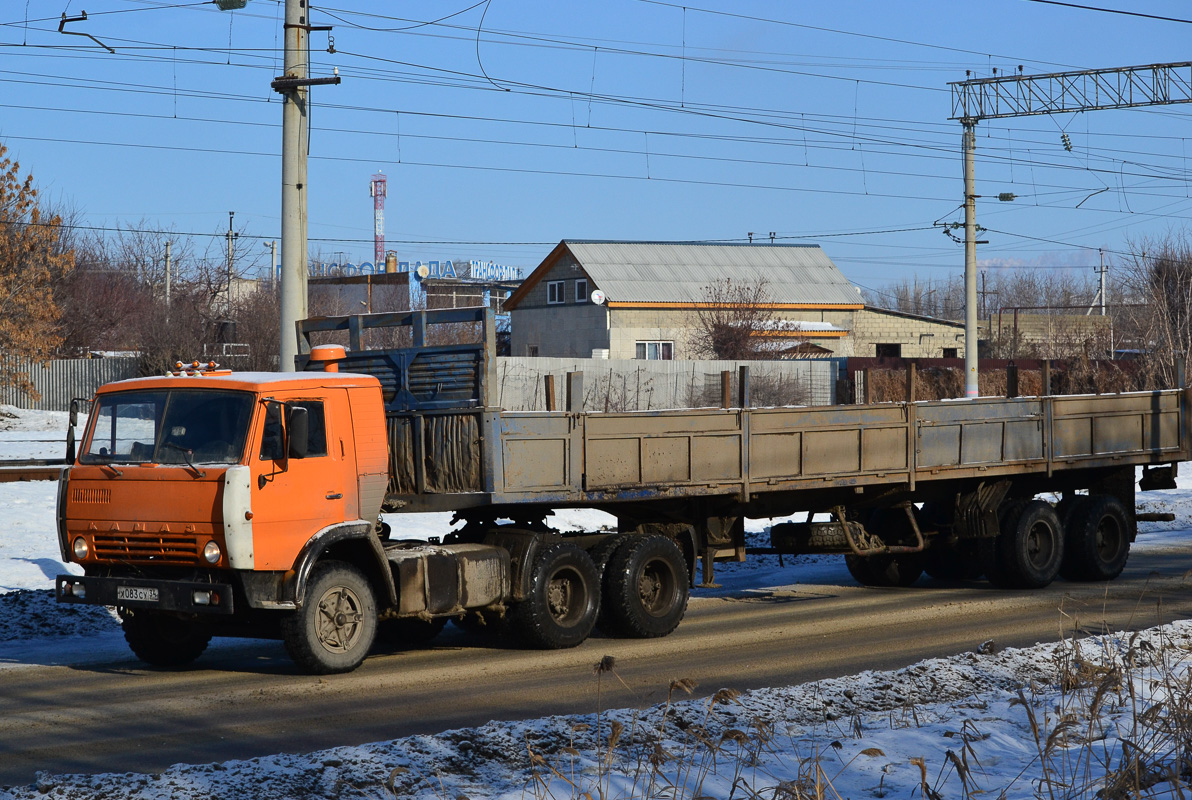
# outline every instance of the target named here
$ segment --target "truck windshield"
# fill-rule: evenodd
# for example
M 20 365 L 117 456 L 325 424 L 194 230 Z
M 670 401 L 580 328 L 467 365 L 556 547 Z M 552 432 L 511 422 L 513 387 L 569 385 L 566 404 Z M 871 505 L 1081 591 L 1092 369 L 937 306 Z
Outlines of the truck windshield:
M 211 464 L 234 464 L 240 461 L 245 445 L 254 398 L 250 393 L 199 389 L 171 390 L 156 390 L 119 393 L 101 396 L 93 413 L 94 427 L 79 460 L 83 464 L 148 462 L 170 464 L 202 463 Z

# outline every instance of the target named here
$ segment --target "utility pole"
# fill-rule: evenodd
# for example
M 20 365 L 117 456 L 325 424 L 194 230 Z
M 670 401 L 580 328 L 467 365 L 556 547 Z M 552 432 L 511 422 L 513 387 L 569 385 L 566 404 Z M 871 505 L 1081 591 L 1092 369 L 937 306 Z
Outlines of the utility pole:
M 169 311 L 171 300 L 171 243 L 168 239 L 165 243 L 165 263 L 164 274 L 165 295 L 166 317 L 168 322 Z
M 1099 290 L 1100 304 L 1100 313 L 1102 317 L 1106 316 L 1106 306 L 1107 302 L 1106 291 L 1106 277 L 1108 268 L 1105 263 L 1103 249 L 1099 249 L 1100 261 L 1100 286 Z
M 965 398 L 975 398 L 979 396 L 978 371 L 977 295 L 976 266 L 975 174 L 974 159 L 976 143 L 975 130 L 977 119 L 965 118 L 961 120 L 963 128 L 962 143 L 964 171 L 964 208 L 965 254 L 964 284 L 965 290 Z
M 227 242 L 227 280 L 228 284 L 227 293 L 227 312 L 226 317 L 231 320 L 233 304 L 232 288 L 234 273 L 234 242 L 239 234 L 234 232 L 233 225 L 234 211 L 229 211 L 229 224 L 226 236 Z
M 330 26 L 310 26 L 306 0 L 285 0 L 284 75 L 273 80 L 270 87 L 283 96 L 281 230 L 282 252 L 280 305 L 279 370 L 293 371 L 298 353 L 296 323 L 307 316 L 307 165 L 308 131 L 307 122 L 309 86 L 341 83 L 337 70 L 334 78 L 307 78 L 310 31 L 330 30 Z
M 262 244 L 270 249 L 270 269 L 269 278 L 270 284 L 276 285 L 278 283 L 277 266 L 277 252 L 276 248 L 277 244 L 276 240 Z

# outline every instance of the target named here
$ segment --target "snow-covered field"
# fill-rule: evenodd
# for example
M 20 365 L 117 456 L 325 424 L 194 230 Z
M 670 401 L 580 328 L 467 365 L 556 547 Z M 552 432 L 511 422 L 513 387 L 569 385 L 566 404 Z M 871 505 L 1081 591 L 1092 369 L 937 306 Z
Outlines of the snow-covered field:
M 704 700 L 691 700 L 682 675 L 671 687 L 671 701 L 661 705 L 511 723 L 494 721 L 482 727 L 299 755 L 282 755 L 210 765 L 177 765 L 157 775 L 39 775 L 35 786 L 0 788 L 0 798 L 523 798 L 556 797 L 628 798 L 975 797 L 1130 797 L 1140 786 L 1147 797 L 1187 797 L 1192 776 L 1192 622 L 1181 622 L 1144 632 L 924 661 L 893 672 L 870 672 L 793 687 L 778 687 L 739 694 L 729 687 Z M 104 609 L 56 606 L 51 591 L 53 576 L 64 570 L 54 534 L 54 483 L 0 483 L 0 669 L 35 669 L 38 665 L 129 660 L 114 616 Z M 849 580 L 840 559 L 764 557 L 716 568 L 722 592 Z M 0 458 L 56 458 L 62 456 L 65 415 L 0 407 Z M 1147 510 L 1175 512 L 1175 523 L 1145 523 L 1135 551 L 1167 548 L 1192 534 L 1192 481 L 1180 480 L 1180 489 L 1144 495 Z M 441 535 L 448 527 L 448 514 L 400 518 L 408 535 Z M 591 530 L 613 520 L 593 512 L 560 512 L 556 526 Z M 598 682 L 617 680 L 615 663 L 605 663 L 590 676 L 595 711 Z M 770 520 L 755 520 L 747 526 L 751 537 L 764 538 Z

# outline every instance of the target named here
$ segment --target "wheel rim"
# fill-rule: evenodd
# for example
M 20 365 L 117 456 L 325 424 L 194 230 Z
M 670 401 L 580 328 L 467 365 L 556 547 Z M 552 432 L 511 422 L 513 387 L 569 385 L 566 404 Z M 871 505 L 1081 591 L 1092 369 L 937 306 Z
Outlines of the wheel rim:
M 1120 552 L 1124 538 L 1121 527 L 1113 517 L 1106 515 L 1100 521 L 1097 528 L 1095 545 L 1097 555 L 1100 561 L 1107 564 L 1115 561 Z
M 1032 566 L 1038 568 L 1045 568 L 1051 564 L 1055 553 L 1055 533 L 1051 526 L 1044 522 L 1038 522 L 1031 527 L 1027 537 L 1027 556 Z
M 568 627 L 575 625 L 582 617 L 587 599 L 586 585 L 581 574 L 571 569 L 560 569 L 552 575 L 547 584 L 546 591 L 547 608 L 552 619 L 561 626 Z
M 340 586 L 328 589 L 318 601 L 315 623 L 315 636 L 323 648 L 332 653 L 345 653 L 353 649 L 362 637 L 364 630 L 364 616 L 362 612 L 362 603 L 358 595 L 349 588 Z
M 665 560 L 655 559 L 648 562 L 643 568 L 637 584 L 638 594 L 642 608 L 651 616 L 663 616 L 671 610 L 677 584 L 674 572 Z

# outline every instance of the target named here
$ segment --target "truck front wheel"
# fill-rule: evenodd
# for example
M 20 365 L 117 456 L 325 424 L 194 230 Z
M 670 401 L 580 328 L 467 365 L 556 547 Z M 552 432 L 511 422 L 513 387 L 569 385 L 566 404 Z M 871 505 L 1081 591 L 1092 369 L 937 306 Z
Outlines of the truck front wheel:
M 531 573 L 529 589 L 525 599 L 512 607 L 510 623 L 521 639 L 531 646 L 546 649 L 559 649 L 577 646 L 589 636 L 595 624 L 599 609 L 600 576 L 589 554 L 572 543 L 560 543 L 543 550 L 536 559 Z
M 204 652 L 211 638 L 209 630 L 201 623 L 158 611 L 134 609 L 120 609 L 122 627 L 126 641 L 133 652 L 140 660 L 152 665 L 162 667 L 179 667 L 192 663 Z
M 603 616 L 607 619 L 607 628 L 611 633 L 634 638 L 654 638 L 668 635 L 677 627 L 685 614 L 689 593 L 689 578 L 683 554 L 676 543 L 666 536 L 653 535 L 642 537 L 631 537 L 614 551 L 608 563 L 603 580 L 604 590 Z
M 309 674 L 331 674 L 351 671 L 361 664 L 374 643 L 378 624 L 375 596 L 368 580 L 356 567 L 343 562 L 329 561 L 316 565 L 307 586 L 303 606 L 285 617 L 282 622 L 282 635 L 287 652 L 300 669 Z

